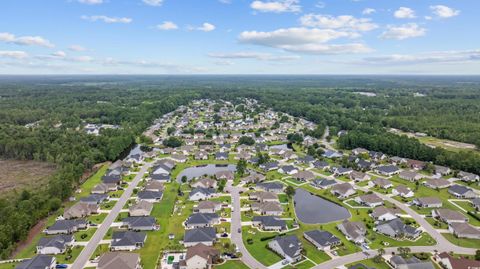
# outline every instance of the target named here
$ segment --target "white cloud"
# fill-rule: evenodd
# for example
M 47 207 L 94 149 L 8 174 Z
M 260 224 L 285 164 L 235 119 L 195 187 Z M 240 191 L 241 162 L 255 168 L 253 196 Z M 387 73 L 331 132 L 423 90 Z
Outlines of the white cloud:
M 78 62 L 82 62 L 84 63 L 89 62 L 93 62 L 94 60 L 94 58 L 90 56 L 80 56 L 76 57 L 73 57 L 68 59 L 69 61 Z
M 212 53 L 208 54 L 210 58 L 211 56 L 212 58 L 229 59 L 254 59 L 262 61 L 287 61 L 296 60 L 300 58 L 299 56 L 295 55 L 273 55 L 268 53 L 252 52 L 234 52 L 232 53 Z
M 322 1 L 318 1 L 315 5 L 316 8 L 325 8 L 326 7 L 326 3 Z
M 52 56 L 62 58 L 64 58 L 68 55 L 63 51 L 58 51 L 53 53 L 52 52 Z
M 86 48 L 80 45 L 78 45 L 74 44 L 74 45 L 69 46 L 69 50 L 79 52 L 88 50 Z
M 363 15 L 370 15 L 374 13 L 376 13 L 376 9 L 370 8 L 365 8 L 362 12 Z
M 20 36 L 18 37 L 13 34 L 6 32 L 2 32 L 4 33 L 0 33 L 0 42 L 12 43 L 13 44 L 22 45 L 33 46 L 33 45 L 46 47 L 51 48 L 55 46 L 48 40 L 42 37 L 38 36 Z
M 396 18 L 405 19 L 415 18 L 415 12 L 413 9 L 406 7 L 401 7 L 393 13 Z
M 216 26 L 210 23 L 206 22 L 202 24 L 203 25 L 194 29 L 200 31 L 208 32 L 212 31 L 216 29 Z
M 430 8 L 435 15 L 440 18 L 448 18 L 456 16 L 460 14 L 460 10 L 456 10 L 447 6 L 441 5 L 433 5 L 435 6 L 430 6 Z
M 28 57 L 28 55 L 26 52 L 22 51 L 0 51 L 0 57 L 7 58 L 19 59 L 23 59 Z
M 303 26 L 312 27 L 316 27 L 332 29 L 340 29 L 362 31 L 369 31 L 379 27 L 376 24 L 371 22 L 371 19 L 365 18 L 356 18 L 352 16 L 348 15 L 343 15 L 335 17 L 330 15 L 310 14 L 306 14 L 300 18 L 300 21 Z
M 78 0 L 78 2 L 84 4 L 93 5 L 102 4 L 103 2 L 103 0 Z
M 480 61 L 480 49 L 475 50 L 451 51 L 438 51 L 430 52 L 419 54 L 400 54 L 384 55 L 364 58 L 362 63 L 376 64 L 389 65 L 401 64 L 440 63 L 452 63 L 465 62 Z
M 279 13 L 292 12 L 296 13 L 301 11 L 301 7 L 299 4 L 299 0 L 288 0 L 266 1 L 262 1 L 256 0 L 251 3 L 250 7 L 255 10 L 261 12 L 268 12 Z
M 144 4 L 145 3 L 146 5 L 153 6 L 161 6 L 163 4 L 163 0 L 142 0 Z
M 240 42 L 282 49 L 287 51 L 314 54 L 327 54 L 350 53 L 364 53 L 372 50 L 365 45 L 360 43 L 338 44 L 324 44 L 330 41 L 341 38 L 354 38 L 359 37 L 357 33 L 327 29 L 291 28 L 284 29 L 280 29 L 270 32 L 246 31 L 241 33 L 239 37 Z
M 178 29 L 178 26 L 174 23 L 170 21 L 165 21 L 161 24 L 157 24 L 155 28 L 159 30 L 174 30 Z
M 84 20 L 85 20 L 93 22 L 98 21 L 102 21 L 106 23 L 122 23 L 127 24 L 132 22 L 132 19 L 127 17 L 111 17 L 103 15 L 99 15 L 89 16 L 84 15 L 80 17 Z
M 398 25 L 400 26 L 395 26 L 391 25 L 387 26 L 387 30 L 383 32 L 380 36 L 381 38 L 386 39 L 391 39 L 402 40 L 410 38 L 424 36 L 426 32 L 426 29 L 419 26 L 418 24 L 414 23 L 407 23 L 409 24 Z

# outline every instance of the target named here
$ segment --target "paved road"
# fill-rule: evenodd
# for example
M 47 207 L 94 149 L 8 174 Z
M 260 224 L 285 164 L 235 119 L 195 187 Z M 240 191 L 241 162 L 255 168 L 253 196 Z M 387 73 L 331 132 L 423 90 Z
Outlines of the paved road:
M 262 264 L 255 259 L 248 251 L 245 246 L 242 239 L 242 233 L 238 233 L 238 229 L 241 229 L 241 216 L 240 209 L 241 211 L 240 195 L 239 191 L 241 190 L 241 187 L 233 187 L 229 181 L 225 189 L 231 193 L 233 210 L 231 218 L 231 241 L 237 246 L 239 250 L 242 254 L 242 259 L 241 257 L 242 262 L 250 268 L 255 269 L 266 269 L 267 267 Z
M 101 240 L 103 239 L 111 225 L 115 220 L 122 209 L 132 194 L 134 189 L 139 183 L 142 179 L 145 172 L 151 167 L 153 163 L 146 163 L 140 170 L 129 185 L 105 219 L 88 243 L 84 248 L 70 268 L 73 269 L 82 269 L 89 260 L 92 255 L 96 249 Z

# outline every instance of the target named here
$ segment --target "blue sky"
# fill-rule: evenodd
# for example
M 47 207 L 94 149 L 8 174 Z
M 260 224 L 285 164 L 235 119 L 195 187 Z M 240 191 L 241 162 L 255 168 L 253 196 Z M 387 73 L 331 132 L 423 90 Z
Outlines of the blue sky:
M 480 1 L 472 0 L 387 0 L 141 0 L 3 0 L 0 9 L 0 74 L 293 74 L 480 74 L 480 35 L 478 30 Z

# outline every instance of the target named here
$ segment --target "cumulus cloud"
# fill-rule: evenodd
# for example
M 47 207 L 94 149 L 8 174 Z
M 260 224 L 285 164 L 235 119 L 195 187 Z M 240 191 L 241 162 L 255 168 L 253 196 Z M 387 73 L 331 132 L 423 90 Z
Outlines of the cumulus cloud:
M 78 45 L 74 44 L 74 45 L 69 46 L 69 50 L 79 52 L 88 50 L 86 48 L 80 45 Z
M 465 62 L 480 61 L 480 48 L 475 50 L 449 51 L 440 51 L 430 52 L 419 54 L 396 54 L 367 57 L 363 59 L 362 63 L 377 64 L 385 65 L 408 64 L 418 64 L 422 63 L 426 64 L 431 63 L 452 63 Z
M 393 13 L 396 18 L 403 19 L 408 19 L 415 18 L 415 12 L 413 9 L 406 7 L 401 7 Z
M 362 12 L 363 15 L 370 15 L 374 13 L 376 13 L 376 9 L 370 8 L 365 8 Z
M 383 32 L 380 36 L 381 38 L 386 39 L 390 39 L 403 40 L 405 39 L 417 37 L 424 36 L 426 32 L 426 29 L 419 26 L 418 24 L 414 23 L 410 23 L 401 25 L 396 26 L 392 25 L 387 26 L 387 30 Z
M 211 56 L 212 58 L 229 59 L 254 59 L 262 61 L 289 61 L 299 59 L 300 57 L 296 55 L 273 55 L 268 53 L 252 52 L 235 52 L 231 53 L 212 53 L 208 54 L 210 58 Z
M 195 30 L 199 31 L 208 32 L 212 31 L 216 29 L 216 26 L 210 23 L 206 22 L 199 26 L 200 27 L 188 26 L 187 29 L 190 30 Z
M 440 18 L 448 18 L 456 16 L 460 14 L 460 10 L 456 10 L 447 6 L 441 5 L 433 5 L 435 6 L 430 6 L 431 11 L 432 9 L 433 14 Z
M 251 3 L 250 7 L 256 11 L 263 12 L 281 13 L 292 12 L 296 13 L 301 11 L 301 7 L 299 4 L 299 0 L 286 0 L 268 1 L 264 1 L 256 0 Z
M 52 52 L 52 56 L 62 58 L 64 58 L 68 55 L 63 51 L 57 51 L 53 53 Z
M 339 31 L 331 29 L 326 29 L 292 28 L 288 28 L 284 29 L 280 29 L 270 32 L 246 31 L 241 33 L 239 37 L 240 42 L 282 49 L 287 51 L 314 54 L 328 54 L 351 53 L 362 53 L 371 51 L 372 50 L 365 45 L 360 43 L 340 44 L 324 44 L 330 41 L 341 38 L 354 38 L 358 37 L 358 33 L 343 31 Z
M 144 4 L 145 3 L 146 5 L 153 6 L 161 6 L 163 4 L 163 0 L 142 0 Z
M 164 21 L 163 23 L 156 25 L 156 27 L 155 28 L 159 30 L 174 30 L 178 29 L 178 26 L 174 23 L 170 21 Z
M 48 40 L 40 36 L 18 36 L 18 37 L 13 34 L 6 32 L 2 32 L 4 33 L 0 33 L 0 42 L 12 43 L 13 44 L 22 45 L 33 46 L 33 45 L 46 47 L 51 48 L 55 46 Z
M 95 5 L 102 4 L 103 2 L 103 0 L 78 0 L 79 3 L 91 5 Z
M 127 17 L 111 17 L 103 15 L 97 15 L 91 16 L 83 15 L 82 17 L 81 15 L 81 19 L 93 22 L 100 21 L 107 23 L 122 23 L 127 24 L 132 22 L 132 19 Z
M 365 18 L 356 18 L 352 16 L 348 15 L 334 16 L 329 15 L 313 14 L 306 14 L 300 18 L 300 21 L 303 26 L 312 27 L 316 27 L 332 29 L 339 29 L 361 31 L 369 31 L 379 27 L 377 24 L 371 22 L 371 19 Z
M 0 51 L 0 57 L 5 58 L 22 59 L 27 58 L 28 56 L 28 54 L 26 52 L 22 51 Z

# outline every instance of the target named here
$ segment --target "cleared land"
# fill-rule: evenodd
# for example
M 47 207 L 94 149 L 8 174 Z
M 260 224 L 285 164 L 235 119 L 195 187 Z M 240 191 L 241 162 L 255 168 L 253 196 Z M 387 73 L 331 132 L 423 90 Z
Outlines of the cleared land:
M 35 187 L 40 185 L 46 181 L 56 170 L 56 166 L 52 164 L 43 162 L 31 161 L 5 160 L 0 160 L 0 193 L 5 193 L 12 190 L 16 189 L 20 189 L 26 187 Z

